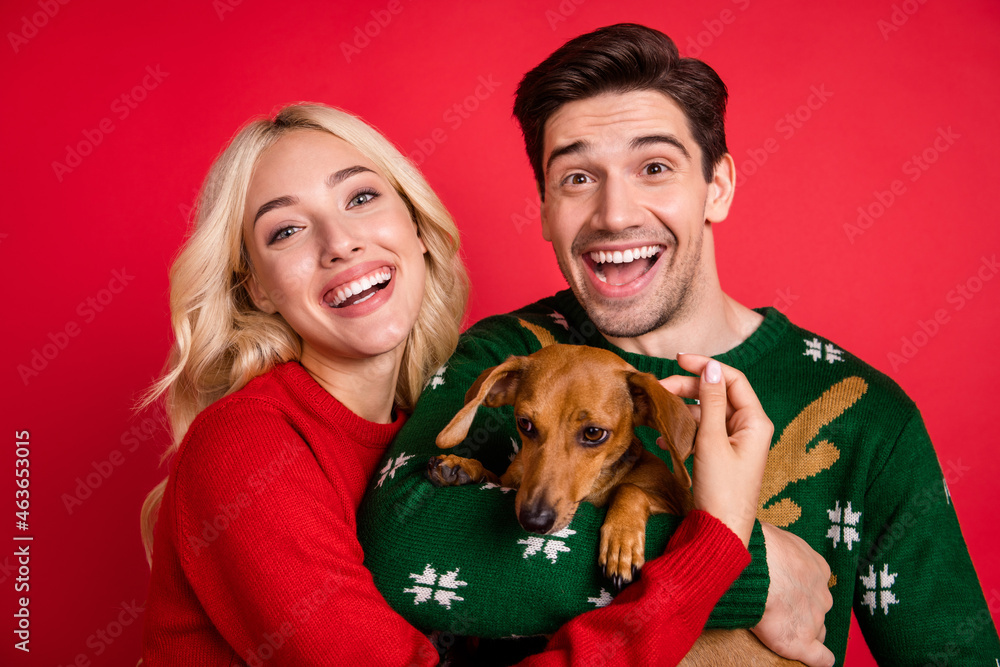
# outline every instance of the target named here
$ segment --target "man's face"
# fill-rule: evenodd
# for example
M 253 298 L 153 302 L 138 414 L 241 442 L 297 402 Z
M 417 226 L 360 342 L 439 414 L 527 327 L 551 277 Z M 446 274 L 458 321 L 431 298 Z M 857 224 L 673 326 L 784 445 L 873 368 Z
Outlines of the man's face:
M 709 223 L 725 219 L 732 196 L 732 160 L 728 155 L 719 163 L 713 182 L 706 184 L 701 166 L 702 154 L 689 129 L 685 114 L 675 102 L 658 91 L 645 90 L 619 94 L 607 94 L 565 104 L 546 122 L 543 143 L 545 194 L 542 210 L 543 237 L 552 244 L 565 278 L 599 330 L 609 337 L 632 338 L 654 331 L 696 305 L 702 292 L 716 281 L 711 243 L 703 243 Z

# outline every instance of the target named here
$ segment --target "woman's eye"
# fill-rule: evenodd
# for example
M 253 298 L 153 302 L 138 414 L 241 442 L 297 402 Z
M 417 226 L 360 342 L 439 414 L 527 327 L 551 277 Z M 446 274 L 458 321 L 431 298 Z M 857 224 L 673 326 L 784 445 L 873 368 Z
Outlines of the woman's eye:
M 296 232 L 300 228 L 292 226 L 286 226 L 288 227 L 283 227 L 275 231 L 268 242 L 269 245 L 288 238 Z
M 516 421 L 518 427 L 520 431 L 527 435 L 533 435 L 535 432 L 535 428 L 533 424 L 530 419 L 523 417 L 518 417 Z
M 582 430 L 583 443 L 587 445 L 599 445 L 606 441 L 610 434 L 607 430 L 596 427 L 587 427 Z
M 347 208 L 349 209 L 364 205 L 378 197 L 379 193 L 373 190 L 367 189 L 366 190 L 359 192 L 352 197 L 349 202 Z

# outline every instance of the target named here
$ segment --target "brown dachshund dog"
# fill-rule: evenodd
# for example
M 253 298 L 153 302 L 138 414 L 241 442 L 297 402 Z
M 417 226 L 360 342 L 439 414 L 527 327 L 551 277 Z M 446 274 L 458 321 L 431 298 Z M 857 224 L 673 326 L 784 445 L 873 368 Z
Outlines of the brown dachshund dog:
M 692 451 L 697 424 L 682 400 L 662 387 L 654 376 L 640 372 L 612 352 L 590 347 L 552 344 L 528 356 L 513 357 L 481 374 L 466 394 L 466 404 L 440 433 L 435 443 L 442 448 L 453 448 L 465 438 L 479 406 L 512 405 L 523 446 L 500 479 L 475 460 L 449 455 L 434 457 L 428 463 L 427 476 L 435 485 L 448 486 L 488 481 L 517 489 L 515 509 L 519 523 L 527 532 L 553 534 L 569 525 L 580 502 L 609 506 L 601 531 L 599 565 L 618 589 L 629 583 L 644 563 L 646 522 L 651 514 L 668 513 L 683 515 L 692 508 L 691 481 L 683 463 Z M 802 665 L 771 653 L 749 630 L 711 630 L 705 631 L 681 665 Z M 673 469 L 645 448 L 634 433 L 634 426 L 651 426 L 661 434 L 663 446 L 670 453 Z

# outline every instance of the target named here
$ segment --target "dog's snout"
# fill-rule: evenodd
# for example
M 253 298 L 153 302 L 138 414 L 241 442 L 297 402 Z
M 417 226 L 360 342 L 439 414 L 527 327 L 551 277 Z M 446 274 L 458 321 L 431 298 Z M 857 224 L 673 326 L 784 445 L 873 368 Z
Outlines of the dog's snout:
M 526 505 L 521 508 L 519 515 L 519 522 L 524 529 L 530 532 L 541 534 L 546 534 L 552 527 L 556 518 L 556 513 L 554 509 L 545 503 L 541 502 L 528 505 Z

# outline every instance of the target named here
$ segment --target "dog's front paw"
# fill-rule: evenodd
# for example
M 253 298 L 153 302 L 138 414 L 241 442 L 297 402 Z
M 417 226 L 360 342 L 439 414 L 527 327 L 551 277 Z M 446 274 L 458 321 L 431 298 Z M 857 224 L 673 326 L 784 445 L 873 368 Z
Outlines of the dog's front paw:
M 616 526 L 605 523 L 601 529 L 601 541 L 599 559 L 599 564 L 617 593 L 637 578 L 640 570 L 644 564 L 645 526 L 637 527 Z
M 456 486 L 486 481 L 496 484 L 500 483 L 495 474 L 484 468 L 478 461 L 453 455 L 441 455 L 429 459 L 425 473 L 429 481 L 436 486 Z

